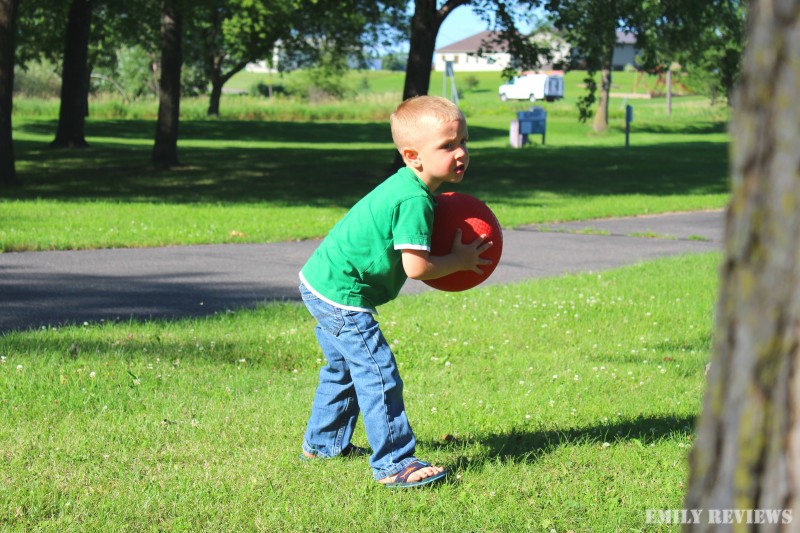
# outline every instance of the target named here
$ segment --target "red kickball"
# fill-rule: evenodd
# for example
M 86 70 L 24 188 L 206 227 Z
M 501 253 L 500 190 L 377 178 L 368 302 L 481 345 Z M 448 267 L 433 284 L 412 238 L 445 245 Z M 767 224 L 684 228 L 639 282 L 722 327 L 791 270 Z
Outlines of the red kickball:
M 478 274 L 471 271 L 460 271 L 440 278 L 423 281 L 428 285 L 439 290 L 454 292 L 463 291 L 477 286 L 490 276 L 498 264 L 502 253 L 503 239 L 501 227 L 493 212 L 480 200 L 470 195 L 454 192 L 445 192 L 436 196 L 437 204 L 434 209 L 434 221 L 430 256 L 448 255 L 451 250 L 456 228 L 462 228 L 462 243 L 469 243 L 486 234 L 486 240 L 494 242 L 492 246 L 480 256 L 492 260 L 492 264 L 480 266 L 484 274 Z

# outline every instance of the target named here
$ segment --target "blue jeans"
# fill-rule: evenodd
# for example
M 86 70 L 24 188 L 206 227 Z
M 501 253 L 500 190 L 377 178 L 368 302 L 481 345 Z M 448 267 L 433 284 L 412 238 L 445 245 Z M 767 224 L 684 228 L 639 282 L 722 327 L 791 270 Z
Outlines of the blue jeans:
M 350 442 L 359 413 L 363 414 L 366 435 L 373 452 L 369 460 L 376 480 L 397 474 L 413 461 L 416 441 L 406 416 L 402 394 L 403 386 L 394 356 L 379 327 L 371 313 L 345 310 L 324 302 L 301 283 L 300 291 L 305 305 L 317 321 L 315 333 L 327 361 L 320 371 L 320 378 L 304 439 L 303 450 L 320 457 L 333 457 L 339 454 Z

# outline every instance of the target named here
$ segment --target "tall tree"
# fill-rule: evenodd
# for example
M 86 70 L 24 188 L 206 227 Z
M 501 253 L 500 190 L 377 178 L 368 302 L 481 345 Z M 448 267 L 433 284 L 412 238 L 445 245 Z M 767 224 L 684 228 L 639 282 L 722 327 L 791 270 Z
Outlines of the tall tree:
M 409 49 L 403 93 L 403 100 L 419 95 L 428 95 L 435 43 L 440 27 L 447 16 L 456 8 L 470 3 L 470 0 L 449 0 L 437 8 L 437 0 L 415 0 L 414 4 L 415 8 L 411 21 L 411 25 Z
M 748 0 L 707 0 L 700 2 L 693 0 L 672 0 L 668 2 L 641 2 L 636 7 L 633 22 L 637 36 L 638 61 L 645 70 L 665 70 L 675 61 L 690 75 L 694 88 L 699 88 L 714 99 L 721 96 L 731 102 L 733 89 L 737 81 L 741 67 L 741 57 L 745 42 L 745 22 Z
M 418 95 L 428 94 L 436 38 L 442 23 L 451 12 L 461 6 L 470 5 L 498 34 L 495 42 L 486 44 L 502 44 L 515 59 L 515 68 L 529 68 L 537 66 L 537 62 L 543 51 L 537 44 L 520 33 L 516 26 L 516 14 L 519 10 L 524 13 L 539 5 L 539 0 L 448 0 L 439 6 L 437 0 L 414 0 L 414 11 L 411 21 L 409 50 L 403 94 L 403 100 Z
M 180 105 L 182 54 L 182 20 L 181 7 L 178 0 L 163 0 L 161 15 L 161 68 L 159 86 L 159 104 L 155 140 L 152 155 L 152 161 L 157 165 L 169 168 L 179 164 L 177 148 Z
M 585 81 L 588 92 L 577 101 L 581 120 L 585 121 L 593 115 L 593 130 L 599 132 L 608 130 L 608 108 L 612 78 L 612 67 L 613 55 L 618 39 L 617 31 L 630 30 L 630 18 L 635 11 L 637 2 L 630 0 L 549 0 L 547 8 L 554 16 L 554 24 L 563 34 L 572 47 L 572 61 L 584 64 L 587 72 Z M 600 84 L 599 101 L 596 96 L 597 86 L 595 75 L 600 72 Z M 597 100 L 596 110 L 591 109 Z
M 690 479 L 684 507 L 691 509 L 793 510 L 792 525 L 763 526 L 764 531 L 796 531 L 800 494 L 800 420 L 797 415 L 800 410 L 800 150 L 800 108 L 797 104 L 798 81 L 800 77 L 800 0 L 758 0 L 751 3 L 741 83 L 734 101 L 732 125 L 732 198 L 728 208 L 720 292 L 716 313 L 716 334 L 706 392 L 695 445 L 690 457 Z M 710 531 L 717 526 L 705 522 L 690 528 L 697 531 Z M 741 526 L 749 531 L 762 530 L 762 525 Z
M 296 2 L 276 1 L 228 0 L 196 5 L 193 9 L 191 21 L 187 21 L 199 35 L 199 41 L 202 52 L 204 69 L 211 86 L 208 111 L 208 115 L 219 115 L 220 101 L 224 84 L 236 74 L 245 68 L 248 63 L 264 58 L 271 59 L 277 40 L 288 37 L 291 27 L 291 17 L 297 7 Z
M 88 114 L 89 74 L 88 59 L 92 9 L 92 0 L 72 0 L 67 19 L 67 27 L 65 37 L 59 118 L 56 136 L 50 146 L 59 147 L 84 147 L 89 145 L 85 139 L 85 118 Z
M 531 68 L 536 66 L 543 52 L 538 44 L 520 33 L 516 27 L 515 9 L 529 10 L 539 5 L 539 0 L 519 0 L 515 2 L 510 0 L 448 0 L 439 7 L 437 0 L 414 0 L 414 12 L 411 20 L 409 49 L 402 100 L 416 96 L 428 94 L 436 39 L 442 23 L 451 12 L 459 7 L 469 5 L 497 32 L 496 41 L 486 45 L 502 44 L 515 60 L 514 68 Z M 395 151 L 394 160 L 390 168 L 400 168 L 403 164 L 401 155 Z
M 18 10 L 19 0 L 0 0 L 0 184 L 7 186 L 17 184 L 18 180 L 16 173 L 13 145 L 12 123 L 13 89 L 15 54 L 15 28 Z

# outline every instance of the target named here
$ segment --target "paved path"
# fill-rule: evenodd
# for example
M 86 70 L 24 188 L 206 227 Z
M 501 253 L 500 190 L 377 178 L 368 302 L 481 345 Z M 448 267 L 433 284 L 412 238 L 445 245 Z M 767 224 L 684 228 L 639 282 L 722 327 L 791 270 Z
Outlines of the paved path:
M 12 253 L 0 254 L 0 332 L 66 323 L 135 318 L 163 318 L 207 315 L 222 310 L 256 306 L 266 300 L 297 299 L 297 273 L 319 240 L 288 243 L 196 246 L 156 248 Z M 504 232 L 504 250 L 501 262 L 487 283 L 505 283 L 568 273 L 602 270 L 666 256 L 722 250 L 723 212 L 712 211 L 534 226 Z M 430 290 L 424 283 L 409 280 L 402 293 L 412 294 Z M 663 238 L 644 238 L 640 235 L 658 235 Z

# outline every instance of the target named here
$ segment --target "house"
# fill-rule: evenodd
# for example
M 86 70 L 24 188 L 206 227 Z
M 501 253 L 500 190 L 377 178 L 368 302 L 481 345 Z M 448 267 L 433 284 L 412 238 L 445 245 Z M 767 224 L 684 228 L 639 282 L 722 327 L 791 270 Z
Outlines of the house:
M 496 32 L 484 31 L 434 51 L 434 70 L 445 72 L 445 62 L 451 61 L 455 72 L 476 71 L 501 71 L 511 63 L 511 56 L 502 44 L 493 43 L 497 36 Z M 477 53 L 480 48 L 485 52 L 479 57 Z
M 638 51 L 635 47 L 636 43 L 636 37 L 634 34 L 620 31 L 617 31 L 617 45 L 615 46 L 612 58 L 612 68 L 615 70 L 622 70 L 628 65 L 636 66 L 635 57 Z
M 502 43 L 496 43 L 497 32 L 485 31 L 438 49 L 434 53 L 434 70 L 445 72 L 445 62 L 451 61 L 455 72 L 484 71 L 501 71 L 512 63 L 512 58 Z M 551 49 L 552 56 L 549 62 L 544 58 L 540 59 L 542 69 L 552 69 L 554 64 L 562 63 L 568 56 L 571 48 L 556 32 L 542 31 L 531 37 L 540 44 L 548 44 Z M 617 32 L 617 45 L 614 50 L 612 65 L 615 70 L 620 70 L 629 65 L 635 65 L 635 58 L 637 51 L 635 47 L 636 41 L 635 35 L 624 32 Z M 484 54 L 478 57 L 478 51 L 482 47 Z

